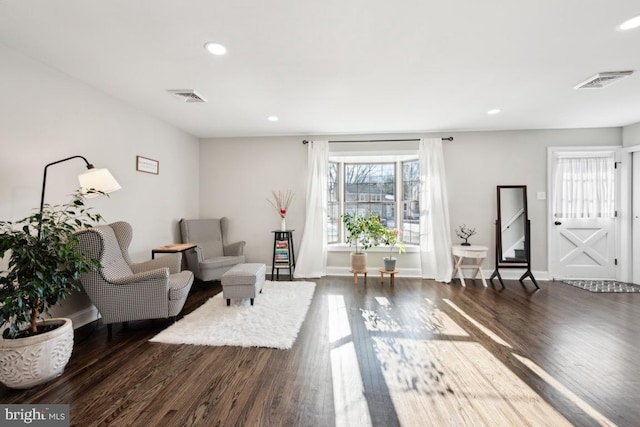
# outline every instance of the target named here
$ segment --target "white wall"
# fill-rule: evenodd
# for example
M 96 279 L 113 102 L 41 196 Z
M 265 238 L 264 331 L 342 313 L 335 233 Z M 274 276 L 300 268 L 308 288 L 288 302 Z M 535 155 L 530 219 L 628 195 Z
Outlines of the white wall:
M 623 145 L 626 147 L 636 146 L 640 145 L 640 123 L 637 123 L 630 125 L 623 128 Z
M 444 144 L 453 242 L 459 242 L 453 230 L 462 223 L 476 228 L 477 234 L 470 239 L 472 243 L 488 245 L 491 250 L 484 269 L 491 270 L 494 262 L 494 222 L 496 218 L 496 185 L 527 185 L 529 214 L 532 224 L 532 269 L 544 275 L 547 269 L 547 234 L 546 201 L 536 200 L 537 192 L 547 192 L 547 146 L 622 145 L 621 128 L 604 128 L 599 129 L 509 131 L 495 132 L 456 132 L 433 135 L 406 134 L 349 136 L 345 135 L 265 138 L 206 139 L 201 141 L 200 176 L 200 215 L 216 217 L 225 215 L 231 217 L 233 238 L 247 241 L 246 254 L 250 261 L 271 264 L 273 242 L 271 232 L 278 227 L 279 220 L 266 201 L 272 189 L 292 189 L 296 191 L 296 198 L 288 216 L 288 224 L 296 229 L 295 242 L 298 248 L 304 225 L 304 198 L 306 186 L 306 146 L 300 142 L 304 139 L 324 140 L 404 138 L 454 136 L 454 142 Z M 345 271 L 349 264 L 348 251 L 329 254 L 328 265 Z M 417 253 L 402 254 L 399 266 L 411 269 L 418 266 Z M 383 254 L 374 253 L 371 261 L 376 262 Z
M 496 185 L 527 185 L 528 215 L 531 222 L 531 242 L 532 270 L 542 276 L 547 272 L 547 200 L 537 200 L 537 192 L 547 192 L 547 147 L 556 146 L 566 146 L 621 145 L 621 128 L 603 128 L 598 129 L 505 131 L 501 132 L 473 132 L 453 134 L 455 138 L 453 143 L 445 145 L 445 156 L 450 203 L 451 225 L 454 228 L 464 223 L 476 227 L 478 234 L 471 238 L 471 242 L 485 244 L 492 249 L 484 267 L 491 270 L 495 259 L 493 252 L 495 245 L 495 221 L 497 217 Z M 454 235 L 453 242 L 459 241 Z
M 15 220 L 24 217 L 39 204 L 43 170 L 45 164 L 74 155 L 82 155 L 97 167 L 107 167 L 123 187 L 108 198 L 91 199 L 88 203 L 109 222 L 124 220 L 132 224 L 134 231 L 131 253 L 135 261 L 150 259 L 150 248 L 179 241 L 177 222 L 181 217 L 198 215 L 198 139 L 166 124 L 57 71 L 32 60 L 0 44 L 0 159 L 0 219 Z M 46 202 L 54 204 L 64 202 L 78 186 L 77 175 L 85 170 L 83 160 L 75 159 L 48 168 Z M 135 171 L 136 154 L 160 161 L 159 176 Z M 65 315 L 81 312 L 91 307 L 83 294 L 67 301 L 58 313 Z
M 218 218 L 224 216 L 230 218 L 230 241 L 245 240 L 245 254 L 247 262 L 262 262 L 271 267 L 273 243 L 272 230 L 280 230 L 280 218 L 268 201 L 273 190 L 293 190 L 295 194 L 286 219 L 288 228 L 294 230 L 294 249 L 298 250 L 304 224 L 307 159 L 307 147 L 301 143 L 302 137 L 236 138 L 202 140 L 200 148 L 200 218 Z

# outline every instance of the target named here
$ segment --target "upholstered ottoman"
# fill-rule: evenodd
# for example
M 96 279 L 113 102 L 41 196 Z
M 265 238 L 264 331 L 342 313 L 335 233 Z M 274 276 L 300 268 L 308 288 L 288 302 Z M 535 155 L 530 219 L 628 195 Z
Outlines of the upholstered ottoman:
M 262 290 L 265 280 L 265 272 L 266 268 L 265 264 L 259 263 L 247 263 L 243 264 L 237 264 L 223 274 L 221 278 L 221 282 L 223 290 L 223 297 L 230 306 L 230 298 L 249 298 L 252 306 L 254 303 L 254 299 Z

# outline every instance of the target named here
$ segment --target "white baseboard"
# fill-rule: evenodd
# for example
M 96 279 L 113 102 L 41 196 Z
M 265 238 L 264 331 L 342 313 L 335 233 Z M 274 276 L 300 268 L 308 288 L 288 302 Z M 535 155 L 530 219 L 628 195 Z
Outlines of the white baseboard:
M 76 329 L 97 320 L 101 318 L 100 314 L 95 306 L 91 305 L 90 307 L 66 316 L 71 319 L 73 324 L 73 328 Z
M 350 267 L 327 267 L 326 272 L 326 276 L 353 276 Z M 503 279 L 508 280 L 518 280 L 524 272 L 524 270 L 516 269 L 500 269 L 500 274 Z M 421 278 L 421 270 L 418 268 L 407 268 L 405 269 L 399 269 L 398 276 L 416 278 Z M 550 280 L 547 271 L 531 271 L 536 280 L 545 281 Z M 494 270 L 483 269 L 483 273 L 488 280 Z M 378 267 L 369 268 L 369 275 L 378 275 Z M 469 276 L 465 270 L 468 270 L 463 268 L 463 272 L 467 278 Z

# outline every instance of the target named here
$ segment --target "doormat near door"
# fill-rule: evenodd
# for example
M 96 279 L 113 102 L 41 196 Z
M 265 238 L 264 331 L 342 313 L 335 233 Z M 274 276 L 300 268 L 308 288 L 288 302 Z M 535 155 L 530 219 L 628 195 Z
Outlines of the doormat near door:
M 628 283 L 612 280 L 564 280 L 563 283 L 595 293 L 640 293 L 640 286 L 635 284 Z

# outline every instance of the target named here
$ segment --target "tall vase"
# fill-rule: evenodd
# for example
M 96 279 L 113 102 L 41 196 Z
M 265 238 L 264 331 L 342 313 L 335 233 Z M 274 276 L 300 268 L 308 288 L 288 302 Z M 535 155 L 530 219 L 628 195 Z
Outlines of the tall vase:
M 281 220 L 281 231 L 285 231 L 287 230 L 286 226 L 286 222 L 285 217 L 282 217 Z

